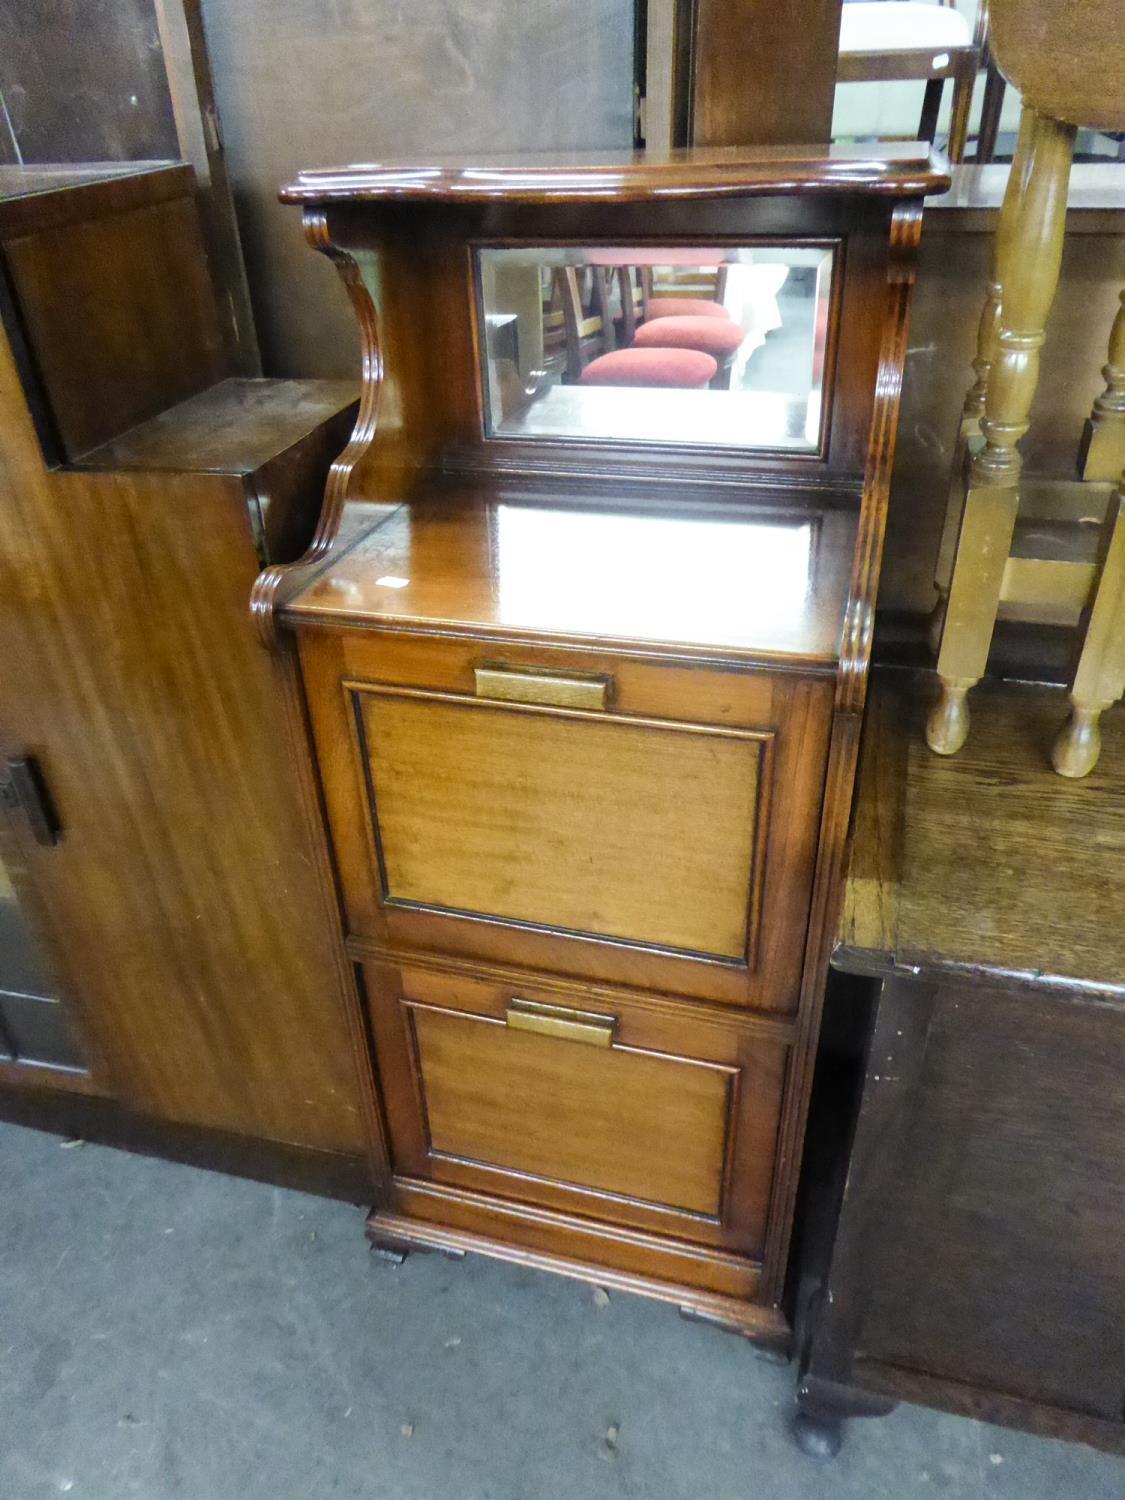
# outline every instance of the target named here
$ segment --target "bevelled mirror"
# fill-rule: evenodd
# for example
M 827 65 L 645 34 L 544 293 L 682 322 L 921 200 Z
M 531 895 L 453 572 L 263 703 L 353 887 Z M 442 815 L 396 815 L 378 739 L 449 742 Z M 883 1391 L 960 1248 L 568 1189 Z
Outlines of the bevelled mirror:
M 815 453 L 821 451 L 834 253 L 831 244 L 758 244 L 738 246 L 479 247 L 475 250 L 486 433 L 493 438 L 579 439 Z

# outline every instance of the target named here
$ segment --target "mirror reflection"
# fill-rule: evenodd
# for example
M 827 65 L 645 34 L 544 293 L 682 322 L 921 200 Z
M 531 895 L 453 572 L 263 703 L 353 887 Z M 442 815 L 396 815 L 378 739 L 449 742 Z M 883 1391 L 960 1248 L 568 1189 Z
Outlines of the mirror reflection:
M 825 245 L 758 245 L 742 247 L 487 248 L 477 251 L 489 436 L 599 439 L 632 442 L 814 451 L 819 449 L 833 251 Z

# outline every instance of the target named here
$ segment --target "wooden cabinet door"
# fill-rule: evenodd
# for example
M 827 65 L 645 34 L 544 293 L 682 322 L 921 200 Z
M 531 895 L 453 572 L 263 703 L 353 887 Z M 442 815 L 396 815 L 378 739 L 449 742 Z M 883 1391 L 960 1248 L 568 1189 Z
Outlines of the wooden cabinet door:
M 506 680 L 605 686 L 604 707 L 490 698 L 493 669 L 481 670 L 484 649 L 471 642 L 427 648 L 347 637 L 302 643 L 315 727 L 351 933 L 384 949 L 438 951 L 574 977 L 787 1012 L 796 1008 L 831 705 L 831 684 L 794 674 L 667 667 L 596 654 L 573 679 L 565 676 L 576 655 L 521 646 Z
M 786 1052 L 781 1025 L 662 999 L 624 998 L 611 992 L 519 987 L 494 978 L 383 964 L 366 965 L 371 1025 L 388 1124 L 394 1177 L 511 1199 L 755 1258 L 763 1248 Z

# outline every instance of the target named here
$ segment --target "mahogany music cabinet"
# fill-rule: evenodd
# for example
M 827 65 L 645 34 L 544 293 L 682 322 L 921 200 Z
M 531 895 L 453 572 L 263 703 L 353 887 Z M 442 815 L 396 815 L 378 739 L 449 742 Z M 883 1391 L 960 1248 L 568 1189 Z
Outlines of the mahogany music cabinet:
M 370 1147 L 380 1188 L 368 1236 L 392 1255 L 414 1246 L 477 1251 L 656 1296 L 693 1314 L 780 1345 L 789 1335 L 780 1300 L 863 701 L 922 197 L 948 183 L 923 145 L 785 149 L 355 167 L 306 173 L 281 196 L 303 206 L 308 239 L 337 264 L 362 329 L 364 392 L 353 438 L 331 473 L 317 537 L 303 561 L 261 575 L 252 608 L 276 649 L 299 655 L 313 758 L 336 872 L 343 944 L 358 981 L 354 1032 L 369 1076 Z

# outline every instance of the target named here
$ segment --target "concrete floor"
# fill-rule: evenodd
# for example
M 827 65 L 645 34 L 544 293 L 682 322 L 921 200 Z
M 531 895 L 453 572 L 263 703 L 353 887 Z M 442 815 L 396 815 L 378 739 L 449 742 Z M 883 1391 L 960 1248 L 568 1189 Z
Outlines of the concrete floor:
M 316 1500 L 328 1496 L 399 1500 L 908 1500 L 1123 1500 L 1125 1461 L 915 1408 L 901 1407 L 888 1419 L 854 1423 L 840 1458 L 824 1465 L 800 1456 L 786 1433 L 793 1375 L 736 1338 L 683 1322 L 671 1308 L 617 1294 L 603 1307 L 584 1285 L 483 1261 L 414 1256 L 399 1270 L 377 1264 L 365 1252 L 360 1214 L 347 1206 L 88 1145 L 69 1148 L 49 1135 L 0 1125 L 0 1496 L 5 1500 L 128 1500 Z

